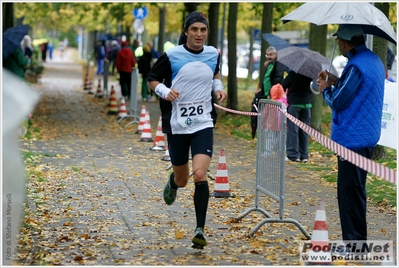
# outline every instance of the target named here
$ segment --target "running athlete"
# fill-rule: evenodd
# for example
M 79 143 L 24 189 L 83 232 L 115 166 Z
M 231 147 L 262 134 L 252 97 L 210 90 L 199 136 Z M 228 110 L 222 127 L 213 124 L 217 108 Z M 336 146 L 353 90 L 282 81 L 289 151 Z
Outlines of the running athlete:
M 209 33 L 209 27 L 206 15 L 201 12 L 192 12 L 186 17 L 183 31 L 180 38 L 179 45 L 166 51 L 155 63 L 147 79 L 149 87 L 160 97 L 160 106 L 162 117 L 162 131 L 167 134 L 168 148 L 173 169 L 164 189 L 163 196 L 166 204 L 172 205 L 176 198 L 177 189 L 187 185 L 189 177 L 189 152 L 191 147 L 192 161 L 192 168 L 195 186 L 194 199 L 196 218 L 196 226 L 192 248 L 203 249 L 207 242 L 204 232 L 209 196 L 209 188 L 207 178 L 207 173 L 211 160 L 213 149 L 213 131 L 216 121 L 216 112 L 212 100 L 212 93 L 221 102 L 227 98 L 219 73 L 219 54 L 216 48 L 204 45 Z

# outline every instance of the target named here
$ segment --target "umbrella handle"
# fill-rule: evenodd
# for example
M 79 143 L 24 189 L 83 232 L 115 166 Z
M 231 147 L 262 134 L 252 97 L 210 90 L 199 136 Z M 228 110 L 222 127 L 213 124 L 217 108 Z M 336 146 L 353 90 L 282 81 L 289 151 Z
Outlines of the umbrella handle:
M 336 48 L 336 42 L 334 42 L 333 50 L 330 63 L 329 70 L 327 71 L 331 72 L 332 63 L 333 61 Z M 326 78 L 326 82 L 328 82 L 328 78 L 329 78 L 327 74 Z

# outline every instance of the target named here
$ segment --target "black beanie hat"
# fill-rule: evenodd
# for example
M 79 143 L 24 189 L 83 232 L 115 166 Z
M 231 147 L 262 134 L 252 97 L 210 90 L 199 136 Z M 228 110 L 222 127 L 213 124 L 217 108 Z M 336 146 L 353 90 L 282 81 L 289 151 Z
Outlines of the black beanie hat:
M 209 26 L 208 22 L 207 17 L 203 12 L 193 11 L 195 12 L 192 12 L 186 17 L 184 25 L 184 31 L 187 31 L 190 25 L 196 22 L 199 22 L 204 23 L 207 27 L 209 30 Z

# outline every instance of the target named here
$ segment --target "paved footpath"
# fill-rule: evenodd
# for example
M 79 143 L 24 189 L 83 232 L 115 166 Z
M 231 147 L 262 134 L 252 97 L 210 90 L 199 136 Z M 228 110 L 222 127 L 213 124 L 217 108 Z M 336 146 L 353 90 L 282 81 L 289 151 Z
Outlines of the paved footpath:
M 179 190 L 177 200 L 171 207 L 163 203 L 162 194 L 170 162 L 160 160 L 166 153 L 150 150 L 154 143 L 139 142 L 140 134 L 135 134 L 138 124 L 126 125 L 131 119 L 124 119 L 118 123 L 116 116 L 107 115 L 109 100 L 97 98 L 83 90 L 82 66 L 63 58 L 46 63 L 46 71 L 39 85 L 34 87 L 43 95 L 33 114 L 33 120 L 38 123 L 42 139 L 22 141 L 22 149 L 43 155 L 36 168 L 43 178 L 41 182 L 31 183 L 27 201 L 30 219 L 40 231 L 27 230 L 31 243 L 31 251 L 21 252 L 17 264 L 72 265 L 232 265 L 299 265 L 299 242 L 306 238 L 294 225 L 286 223 L 267 223 L 256 232 L 254 237 L 247 237 L 252 228 L 266 217 L 254 211 L 237 223 L 233 219 L 255 205 L 255 176 L 256 144 L 252 141 L 236 140 L 224 134 L 222 129 L 216 127 L 214 153 L 210 174 L 216 175 L 219 151 L 225 149 L 227 166 L 231 191 L 237 197 L 228 199 L 210 198 L 206 229 L 209 245 L 201 251 L 190 248 L 195 223 L 192 182 L 187 188 Z M 296 163 L 286 163 L 286 174 L 284 217 L 297 220 L 310 234 L 313 227 L 318 198 L 324 198 L 330 240 L 340 240 L 340 232 L 335 185 L 324 182 L 315 174 L 299 170 Z M 371 240 L 396 240 L 396 215 L 388 214 L 376 207 L 368 207 L 368 221 Z M 160 114 L 157 102 L 139 103 L 138 107 L 145 105 L 150 114 L 152 131 L 154 136 Z M 279 204 L 268 197 L 260 196 L 261 207 L 275 217 L 279 218 Z M 114 85 L 119 101 L 120 91 L 116 81 L 109 81 L 110 86 Z M 210 181 L 210 192 L 214 190 L 214 181 Z

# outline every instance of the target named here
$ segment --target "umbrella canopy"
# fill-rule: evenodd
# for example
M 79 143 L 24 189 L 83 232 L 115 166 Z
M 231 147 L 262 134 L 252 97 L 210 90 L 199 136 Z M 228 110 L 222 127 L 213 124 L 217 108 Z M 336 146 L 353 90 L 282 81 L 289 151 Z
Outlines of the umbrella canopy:
M 318 52 L 305 48 L 293 46 L 279 50 L 277 57 L 277 60 L 285 65 L 290 69 L 298 73 L 313 79 L 317 79 L 319 71 L 330 69 L 330 60 Z M 337 76 L 338 76 L 337 72 L 333 66 L 331 66 L 330 72 Z
M 43 43 L 49 42 L 48 41 L 48 39 L 44 38 L 40 38 L 42 39 L 35 39 L 32 41 L 32 45 L 34 46 L 38 46 L 42 44 Z
M 378 36 L 387 40 L 396 45 L 396 35 L 390 22 L 383 12 L 370 3 L 364 2 L 307 2 L 296 9 L 281 19 L 284 23 L 294 20 L 309 22 L 317 25 L 336 24 L 359 24 L 363 29 L 364 33 Z
M 279 50 L 288 47 L 292 46 L 289 42 L 282 38 L 274 34 L 270 33 L 263 33 L 262 36 L 267 43 L 272 46 L 276 48 L 276 50 Z
M 5 30 L 3 34 L 3 59 L 5 59 L 9 57 L 18 47 L 21 47 L 21 42 L 25 35 L 28 33 L 29 27 L 28 25 L 21 25 L 13 27 L 12 27 Z

